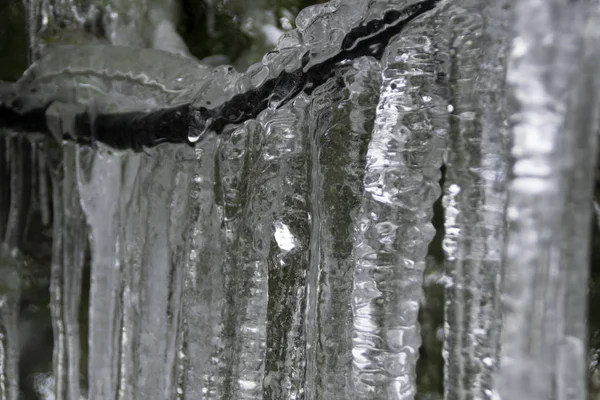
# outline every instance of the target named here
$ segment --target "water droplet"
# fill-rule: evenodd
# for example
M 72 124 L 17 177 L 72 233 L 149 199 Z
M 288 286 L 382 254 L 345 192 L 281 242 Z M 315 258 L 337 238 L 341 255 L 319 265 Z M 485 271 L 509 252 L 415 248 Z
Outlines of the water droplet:
M 196 129 L 190 128 L 188 132 L 188 138 L 189 142 L 194 143 L 196 143 L 201 138 L 202 134 L 202 132 Z

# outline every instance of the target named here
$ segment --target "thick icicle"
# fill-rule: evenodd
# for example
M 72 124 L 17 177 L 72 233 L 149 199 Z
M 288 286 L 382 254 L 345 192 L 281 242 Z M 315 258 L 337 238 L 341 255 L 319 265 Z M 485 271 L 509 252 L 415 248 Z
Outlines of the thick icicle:
M 77 178 L 76 149 L 73 144 L 64 144 L 62 162 L 53 173 L 53 249 L 50 286 L 51 298 L 50 302 L 52 315 L 54 338 L 54 357 L 53 361 L 54 377 L 54 395 L 57 399 L 72 400 L 80 400 L 80 373 L 81 345 L 79 317 L 85 252 L 88 240 L 86 223 L 81 206 Z
M 185 194 L 185 187 L 176 186 L 176 148 L 165 145 L 149 156 L 142 157 L 139 169 L 131 183 L 132 195 L 128 203 L 123 204 L 121 212 L 123 220 L 120 226 L 121 234 L 122 264 L 125 283 L 121 297 L 123 325 L 120 346 L 121 370 L 120 399 L 143 399 L 161 393 L 160 398 L 171 399 L 175 394 L 175 352 L 177 336 L 179 305 L 179 287 L 181 279 L 181 268 L 172 262 L 178 257 L 170 241 L 172 217 L 186 213 L 186 203 L 172 202 L 173 193 Z M 174 204 L 183 207 L 175 209 Z M 145 195 L 153 192 L 153 196 Z
M 504 235 L 505 184 L 507 155 L 504 144 L 504 59 L 507 43 L 506 27 L 508 18 L 505 1 L 490 2 L 471 0 L 447 8 L 444 12 L 447 16 L 453 52 L 450 70 L 450 131 L 443 203 L 445 207 L 445 237 L 443 245 L 447 257 L 446 266 L 448 280 L 446 290 L 444 349 L 445 367 L 445 399 L 454 400 L 473 398 L 490 398 L 492 394 L 492 372 L 496 369 L 499 334 L 499 281 Z
M 359 209 L 363 184 L 365 156 L 375 117 L 373 106 L 378 99 L 380 82 L 380 64 L 371 59 L 363 58 L 338 73 L 339 79 L 333 79 L 316 93 L 311 102 L 308 131 L 311 142 L 312 167 L 309 171 L 311 180 L 311 236 L 307 282 L 308 303 L 305 310 L 307 355 L 306 372 L 306 398 L 331 399 L 347 399 L 352 397 L 353 390 L 352 371 L 352 312 L 349 306 L 352 296 L 354 263 L 351 240 L 355 227 L 355 217 Z M 342 78 L 345 86 L 339 86 Z
M 445 101 L 441 99 L 435 60 L 436 47 L 428 33 L 429 25 L 422 22 L 398 37 L 386 50 L 383 60 L 382 85 L 373 134 L 367 153 L 367 164 L 364 181 L 365 191 L 362 201 L 355 247 L 356 266 L 352 307 L 354 316 L 353 355 L 356 399 L 413 399 L 416 393 L 416 362 L 421 341 L 417 317 L 422 291 L 423 272 L 428 244 L 434 233 L 431 221 L 433 203 L 440 194 L 439 179 L 445 131 L 434 129 L 436 119 L 445 116 Z
M 586 345 L 584 323 L 585 314 L 581 286 L 585 287 L 587 280 L 587 239 L 574 243 L 573 232 L 587 232 L 589 228 L 591 201 L 593 138 L 597 131 L 598 84 L 593 65 L 597 60 L 597 43 L 598 5 L 591 1 L 573 2 L 557 0 L 543 2 L 524 0 L 515 4 L 515 35 L 509 60 L 507 78 L 514 113 L 512 117 L 512 178 L 508 190 L 509 199 L 507 213 L 508 223 L 504 283 L 504 315 L 501 352 L 501 364 L 495 389 L 503 399 L 583 399 L 587 398 L 585 381 Z M 588 159 L 577 159 L 585 154 Z

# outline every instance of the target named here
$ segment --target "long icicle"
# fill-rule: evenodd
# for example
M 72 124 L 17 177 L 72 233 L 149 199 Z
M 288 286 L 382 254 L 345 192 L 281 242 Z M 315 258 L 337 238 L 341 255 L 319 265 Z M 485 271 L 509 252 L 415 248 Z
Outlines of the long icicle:
M 76 150 L 74 144 L 64 144 L 62 162 L 53 173 L 53 249 L 50 288 L 51 298 L 50 303 L 52 314 L 54 337 L 54 357 L 53 364 L 55 379 L 55 397 L 67 400 L 80 400 L 80 369 L 81 345 L 79 316 L 85 252 L 88 240 L 86 223 L 81 206 L 76 174 Z

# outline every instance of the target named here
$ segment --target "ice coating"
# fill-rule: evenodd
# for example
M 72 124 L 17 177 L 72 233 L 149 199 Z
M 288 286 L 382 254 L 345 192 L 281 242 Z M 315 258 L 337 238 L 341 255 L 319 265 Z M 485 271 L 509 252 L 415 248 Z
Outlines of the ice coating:
M 10 111 L 22 116 L 44 108 L 52 101 L 85 103 L 89 109 L 70 118 L 80 120 L 79 125 L 64 123 L 79 130 L 92 130 L 85 137 L 94 136 L 93 131 L 109 131 L 115 129 L 125 131 L 138 130 L 142 132 L 123 134 L 131 136 L 148 134 L 155 117 L 150 115 L 145 122 L 140 115 L 128 119 L 140 118 L 140 123 L 118 128 L 120 116 L 111 118 L 117 122 L 106 121 L 110 115 L 101 122 L 93 116 L 119 111 L 150 110 L 162 101 L 172 107 L 190 102 L 190 117 L 177 111 L 169 117 L 190 125 L 187 140 L 194 144 L 209 131 L 220 133 L 227 124 L 238 124 L 257 116 L 268 107 L 279 108 L 289 102 L 302 91 L 309 95 L 318 87 L 324 84 L 342 64 L 357 57 L 369 55 L 379 59 L 390 39 L 401 32 L 410 22 L 435 7 L 438 0 L 426 0 L 409 5 L 399 10 L 388 9 L 381 18 L 364 23 L 354 28 L 344 25 L 346 14 L 356 10 L 346 4 L 330 4 L 313 7 L 298 17 L 299 33 L 309 40 L 305 43 L 292 31 L 280 41 L 280 48 L 266 55 L 261 66 L 252 66 L 247 74 L 239 74 L 231 67 L 218 67 L 208 76 L 200 76 L 192 67 L 193 83 L 187 77 L 190 68 L 188 60 L 172 56 L 170 62 L 154 50 L 142 50 L 139 60 L 133 55 L 138 52 L 116 47 L 95 46 L 48 49 L 48 54 L 28 71 L 18 85 L 14 100 L 5 101 Z M 155 139 L 143 142 L 155 145 L 164 141 L 182 142 L 183 132 L 167 133 L 162 130 Z M 175 75 L 150 77 L 157 65 Z M 176 83 L 172 89 L 167 87 L 168 77 L 189 88 L 179 92 Z M 318 47 L 323 51 L 323 43 L 327 43 L 327 59 L 311 50 Z M 138 140 L 129 139 L 132 148 L 139 150 Z M 342 49 L 332 52 L 329 46 L 340 44 Z M 106 138 L 112 146 L 123 141 Z M 155 118 L 165 118 L 160 113 Z M 113 63 L 113 55 L 119 61 Z
M 54 46 L 48 49 L 43 57 L 28 69 L 18 83 L 17 91 L 22 96 L 32 93 L 37 93 L 47 102 L 54 101 L 86 103 L 94 100 L 94 106 L 100 111 L 107 112 L 121 110 L 123 105 L 130 108 L 151 109 L 168 104 L 179 104 L 191 100 L 190 88 L 209 78 L 209 69 L 191 60 L 158 50 L 148 49 L 134 49 L 124 46 L 89 45 L 85 46 Z M 130 100 L 126 102 L 112 99 L 115 95 Z M 121 106 L 115 110 L 110 107 L 110 100 Z M 28 108 L 26 103 L 23 108 Z

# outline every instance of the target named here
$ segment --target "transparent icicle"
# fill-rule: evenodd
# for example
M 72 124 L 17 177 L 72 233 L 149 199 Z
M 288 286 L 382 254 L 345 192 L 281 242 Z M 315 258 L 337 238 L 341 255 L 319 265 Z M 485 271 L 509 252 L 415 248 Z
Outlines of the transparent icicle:
M 37 174 L 39 187 L 38 189 L 42 224 L 45 226 L 49 224 L 51 217 L 50 213 L 52 192 L 51 194 L 48 181 L 49 180 L 47 156 L 48 150 L 48 141 L 44 140 L 38 142 L 34 151 L 37 151 L 37 168 L 38 166 Z
M 222 359 L 225 343 L 222 337 L 222 318 L 225 305 L 225 282 L 227 278 L 225 271 L 225 236 L 221 230 L 223 211 L 217 204 L 219 193 L 214 189 L 218 184 L 218 176 L 215 170 L 215 162 L 219 140 L 216 136 L 209 136 L 204 140 L 201 148 L 197 148 L 187 162 L 193 165 L 192 175 L 189 179 L 189 210 L 186 216 L 187 221 L 182 231 L 186 238 L 185 247 L 182 251 L 186 258 L 182 262 L 183 269 L 182 284 L 182 305 L 177 352 L 178 360 L 177 399 L 196 400 L 219 399 L 223 398 L 224 389 L 225 363 Z
M 50 289 L 51 297 L 50 303 L 52 315 L 54 338 L 53 368 L 54 372 L 54 394 L 57 399 L 80 400 L 80 373 L 81 345 L 79 316 L 80 310 L 82 280 L 85 252 L 88 240 L 86 223 L 80 201 L 76 172 L 76 149 L 74 144 L 64 144 L 62 162 L 53 173 L 53 248 Z
M 287 105 L 277 110 L 268 110 L 257 119 L 261 124 L 262 146 L 253 168 L 252 179 L 256 184 L 248 187 L 249 202 L 240 229 L 239 243 L 253 243 L 256 265 L 264 265 L 265 277 L 263 299 L 265 303 L 265 320 L 264 343 L 267 349 L 264 359 L 264 377 L 259 377 L 258 384 L 264 387 L 264 398 L 269 399 L 287 398 L 294 399 L 302 398 L 304 390 L 305 370 L 297 368 L 306 362 L 306 349 L 303 345 L 305 324 L 303 311 L 306 306 L 305 286 L 309 261 L 307 255 L 310 233 L 309 196 L 308 170 L 310 163 L 306 130 L 308 98 L 302 94 Z M 239 257 L 237 250 L 233 257 L 248 266 L 247 257 Z M 263 312 L 257 304 L 256 312 Z
M 352 398 L 353 389 L 352 370 L 352 311 L 349 306 L 352 299 L 354 263 L 351 238 L 355 227 L 355 218 L 360 206 L 366 152 L 375 117 L 373 105 L 377 101 L 381 79 L 379 62 L 363 57 L 337 74 L 346 84 L 341 86 L 338 79 L 332 79 L 314 94 L 309 111 L 308 137 L 310 138 L 312 165 L 309 171 L 311 186 L 311 236 L 309 252 L 309 266 L 307 278 L 307 304 L 305 312 L 307 353 L 305 398 L 330 399 L 345 399 Z
M 512 101 L 512 180 L 508 188 L 508 228 L 504 280 L 503 328 L 501 340 L 501 363 L 495 387 L 502 399 L 586 399 L 585 367 L 586 363 L 585 315 L 582 289 L 587 283 L 587 258 L 589 242 L 585 240 L 575 242 L 571 235 L 589 231 L 594 144 L 597 130 L 598 84 L 593 65 L 597 60 L 597 4 L 586 1 L 575 3 L 564 0 L 541 2 L 525 0 L 515 4 L 515 33 L 509 58 L 507 81 Z
M 180 241 L 171 242 L 171 224 L 186 214 L 187 202 L 173 201 L 174 194 L 182 195 L 186 193 L 186 186 L 175 186 L 182 181 L 177 179 L 176 156 L 177 146 L 164 146 L 141 158 L 139 166 L 131 175 L 132 179 L 129 185 L 132 194 L 129 202 L 122 204 L 120 230 L 124 278 L 124 288 L 121 296 L 123 325 L 121 336 L 121 382 L 119 397 L 125 399 L 140 399 L 152 397 L 159 392 L 161 398 L 170 399 L 174 397 L 176 389 L 175 374 L 177 331 L 179 323 L 181 268 L 175 261 L 181 248 L 177 245 Z M 154 193 L 150 197 L 145 193 Z
M 504 143 L 506 134 L 504 127 L 504 61 L 507 44 L 507 28 L 508 14 L 505 0 L 492 3 L 476 0 L 469 0 L 445 9 L 453 52 L 450 62 L 450 128 L 443 203 L 445 208 L 445 237 L 442 244 L 447 257 L 446 266 L 448 281 L 446 288 L 444 348 L 445 370 L 445 399 L 456 400 L 475 398 L 481 399 L 490 398 L 492 394 L 492 372 L 496 369 L 499 338 L 499 283 L 504 235 L 505 184 L 507 155 Z
M 416 363 L 421 340 L 417 318 L 422 292 L 423 273 L 428 244 L 435 232 L 431 223 L 433 203 L 440 195 L 439 178 L 446 132 L 435 128 L 437 119 L 446 115 L 446 104 L 440 93 L 435 58 L 437 50 L 429 33 L 430 25 L 422 21 L 414 24 L 388 46 L 383 58 L 383 80 L 372 138 L 368 147 L 363 197 L 358 222 L 358 230 L 354 248 L 356 260 L 352 306 L 354 319 L 353 354 L 355 399 L 413 399 L 416 393 Z

